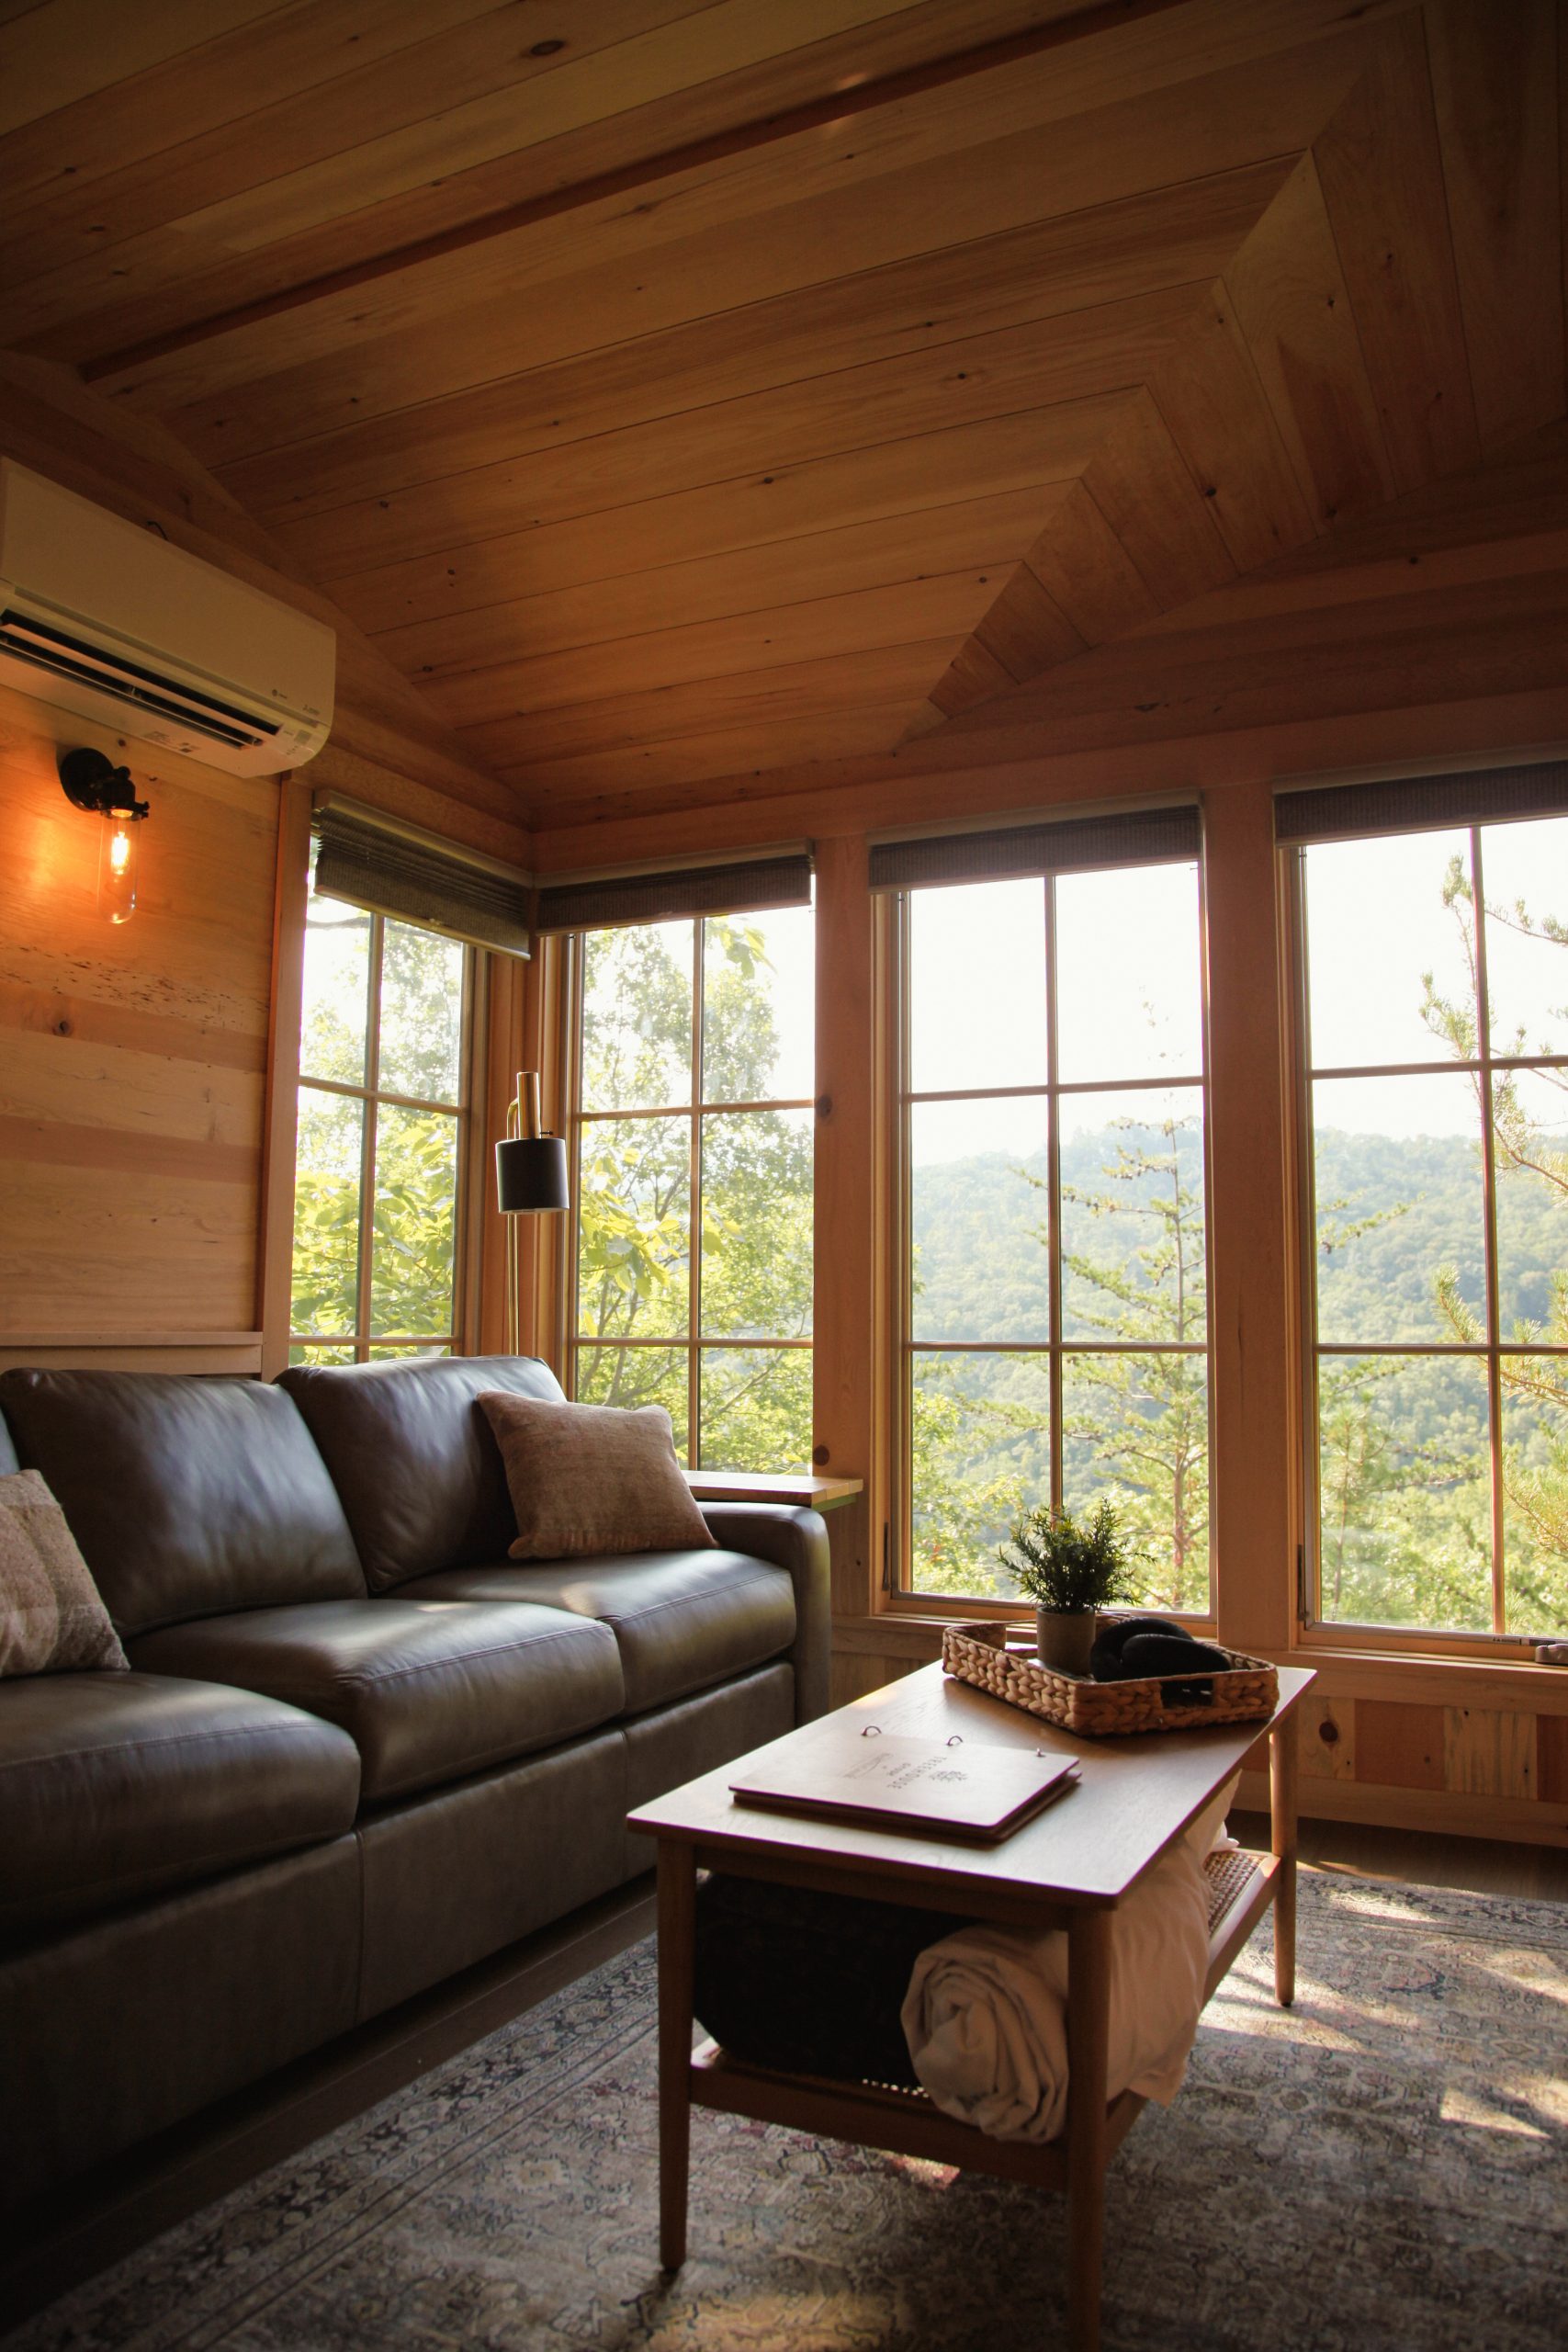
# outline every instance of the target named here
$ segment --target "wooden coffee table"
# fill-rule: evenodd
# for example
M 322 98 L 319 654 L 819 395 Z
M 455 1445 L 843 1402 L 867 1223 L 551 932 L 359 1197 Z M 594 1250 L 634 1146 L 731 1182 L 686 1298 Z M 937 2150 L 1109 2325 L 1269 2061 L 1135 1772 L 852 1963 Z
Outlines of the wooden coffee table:
M 1271 1733 L 1272 1853 L 1230 1870 L 1236 1889 L 1211 1927 L 1210 1996 L 1269 1908 L 1275 1908 L 1275 1993 L 1283 2006 L 1294 1996 L 1296 1811 L 1294 1707 L 1314 1678 L 1309 1670 L 1280 1669 L 1279 1706 L 1270 1723 L 1092 1741 L 1073 1738 L 946 1676 L 934 1665 L 857 1702 L 841 1714 L 897 1734 L 1052 1749 L 1081 1758 L 1082 1785 L 993 1849 L 746 1807 L 730 1795 L 729 1781 L 789 1744 L 810 1741 L 811 1725 L 639 1808 L 629 1825 L 659 1840 L 660 2259 L 672 2271 L 686 2259 L 690 2109 L 693 2104 L 1067 2192 L 1069 2214 L 1069 2343 L 1078 2352 L 1099 2346 L 1104 2170 L 1145 2102 L 1129 2091 L 1108 2102 L 1109 1944 L 1114 1909 L 1223 1787 L 1263 1731 Z M 734 2062 L 710 2042 L 693 2049 L 694 1894 L 698 1869 L 942 1910 L 1032 1929 L 1065 1928 L 1068 1937 L 1069 2109 L 1064 2138 L 1045 2144 L 997 2140 L 944 2115 L 922 2094 L 766 2070 Z

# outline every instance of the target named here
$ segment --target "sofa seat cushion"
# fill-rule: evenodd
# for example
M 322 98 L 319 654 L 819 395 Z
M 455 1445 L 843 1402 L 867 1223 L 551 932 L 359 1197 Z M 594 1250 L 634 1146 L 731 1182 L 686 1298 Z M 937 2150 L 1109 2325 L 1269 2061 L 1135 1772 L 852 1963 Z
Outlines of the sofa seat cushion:
M 380 1800 L 441 1785 L 599 1726 L 620 1713 L 626 1702 L 615 1643 L 609 1631 L 558 1608 L 519 1607 L 507 1600 L 410 1600 L 399 1597 L 262 1610 L 164 1629 L 130 1645 L 131 1663 L 165 1674 L 221 1679 L 307 1710 L 346 1730 L 360 1752 L 362 1799 Z
M 612 1632 L 619 1652 L 626 1713 L 640 1713 L 748 1669 L 788 1649 L 796 1631 L 794 1586 L 787 1571 L 733 1551 L 715 1550 L 618 1555 L 549 1563 L 505 1563 L 428 1577 L 400 1589 L 399 1599 L 531 1601 L 597 1621 Z
M 50 1675 L 8 1682 L 0 1692 L 0 1924 L 9 1936 L 85 1917 L 139 1897 L 339 1836 L 354 1824 L 361 1781 L 354 1742 L 331 1724 L 267 1697 L 210 1682 L 133 1672 Z

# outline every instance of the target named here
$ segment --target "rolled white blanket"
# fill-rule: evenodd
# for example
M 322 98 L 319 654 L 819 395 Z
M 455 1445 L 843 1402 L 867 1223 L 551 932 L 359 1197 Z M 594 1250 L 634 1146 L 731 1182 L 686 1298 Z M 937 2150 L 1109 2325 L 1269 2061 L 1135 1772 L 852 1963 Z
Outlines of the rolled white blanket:
M 1048 2141 L 1066 2127 L 1068 2074 L 1066 2029 L 1067 1935 L 978 1925 L 947 1937 L 918 1956 L 900 2016 L 916 2073 L 931 2098 L 942 2110 L 999 2138 Z M 1108 2098 L 1126 2088 L 1168 2105 L 1183 2079 L 1201 2007 L 1208 1962 L 1207 1894 L 1202 1869 L 1235 1792 L 1234 1781 L 1114 1912 L 1111 1931 Z

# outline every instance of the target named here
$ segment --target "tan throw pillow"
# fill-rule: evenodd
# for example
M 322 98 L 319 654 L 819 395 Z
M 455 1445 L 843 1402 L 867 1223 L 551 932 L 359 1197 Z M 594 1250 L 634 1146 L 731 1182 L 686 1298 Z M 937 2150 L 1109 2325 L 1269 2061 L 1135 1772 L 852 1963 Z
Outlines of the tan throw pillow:
M 0 1476 L 0 1678 L 61 1671 L 128 1668 L 128 1662 L 89 1570 L 73 1537 L 62 1510 L 39 1471 Z
M 688 1487 L 673 1451 L 671 1418 L 658 1405 L 630 1409 L 535 1399 L 502 1391 L 479 1396 L 502 1452 L 519 1532 L 509 1555 L 517 1559 L 546 1559 L 598 1554 L 712 1547 L 714 1540 Z

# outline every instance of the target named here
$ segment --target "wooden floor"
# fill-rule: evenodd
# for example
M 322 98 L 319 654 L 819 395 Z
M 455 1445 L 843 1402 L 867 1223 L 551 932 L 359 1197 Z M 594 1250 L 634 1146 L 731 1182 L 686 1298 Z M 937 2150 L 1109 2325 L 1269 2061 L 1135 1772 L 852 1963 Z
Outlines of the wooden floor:
M 288 2069 L 267 2084 L 227 2101 L 95 2175 L 0 2234 L 0 2332 L 229 2191 L 364 2111 L 652 1931 L 654 1906 L 650 1878 L 589 1907 L 573 1921 L 539 1935 Z M 1301 1860 L 1322 1871 L 1536 1900 L 1568 1902 L 1568 1850 L 1303 1820 Z M 1244 1845 L 1267 1849 L 1267 1816 L 1236 1812 L 1228 1826 Z

